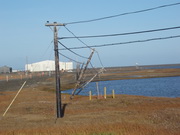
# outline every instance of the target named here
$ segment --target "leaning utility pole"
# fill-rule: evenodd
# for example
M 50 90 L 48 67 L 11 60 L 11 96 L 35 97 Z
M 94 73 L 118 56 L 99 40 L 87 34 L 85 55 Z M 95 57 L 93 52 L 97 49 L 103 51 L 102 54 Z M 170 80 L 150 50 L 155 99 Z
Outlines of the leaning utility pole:
M 72 99 L 74 97 L 75 93 L 79 86 L 80 86 L 83 75 L 84 75 L 89 63 L 90 63 L 90 62 L 95 50 L 93 48 L 92 51 L 89 57 L 85 66 L 81 71 L 78 77 L 77 82 L 74 89 L 70 98 Z
M 58 118 L 62 117 L 62 113 L 61 102 L 61 97 L 60 82 L 60 76 L 59 59 L 58 44 L 58 35 L 57 26 L 64 26 L 64 24 L 56 23 L 58 22 L 50 23 L 47 21 L 48 22 L 44 25 L 49 27 L 52 26 L 54 27 L 53 32 L 54 30 L 54 43 L 55 59 L 55 70 L 56 86 L 56 100 L 57 114 L 57 118 Z

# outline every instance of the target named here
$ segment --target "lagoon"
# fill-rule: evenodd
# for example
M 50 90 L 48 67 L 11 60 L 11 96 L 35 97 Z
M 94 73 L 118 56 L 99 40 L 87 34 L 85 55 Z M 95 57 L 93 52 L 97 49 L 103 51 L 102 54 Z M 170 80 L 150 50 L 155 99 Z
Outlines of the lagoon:
M 176 97 L 180 97 L 180 76 L 176 77 L 169 77 L 155 78 L 137 79 L 118 80 L 108 81 L 102 81 L 98 82 L 98 86 L 100 94 L 103 95 L 103 90 L 105 86 L 107 89 L 107 94 L 111 94 L 113 89 L 115 90 L 115 94 L 119 94 L 138 95 L 144 96 L 163 97 L 170 97 L 174 98 Z M 96 82 L 90 82 L 79 95 L 88 95 L 89 91 L 93 91 L 92 92 L 93 95 L 97 95 L 97 93 Z M 65 92 L 71 94 L 72 90 L 71 88 L 71 90 L 68 90 Z

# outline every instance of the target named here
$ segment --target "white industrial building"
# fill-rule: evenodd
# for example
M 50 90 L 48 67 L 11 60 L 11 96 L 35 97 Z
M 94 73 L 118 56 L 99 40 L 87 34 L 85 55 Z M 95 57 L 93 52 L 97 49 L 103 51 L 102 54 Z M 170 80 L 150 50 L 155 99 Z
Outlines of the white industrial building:
M 36 62 L 38 63 L 26 64 L 25 66 L 25 70 L 28 71 L 33 72 L 48 71 L 55 71 L 55 61 L 51 60 L 45 60 L 47 61 Z M 73 69 L 73 63 L 71 62 L 59 62 L 60 70 L 63 70 L 68 71 Z

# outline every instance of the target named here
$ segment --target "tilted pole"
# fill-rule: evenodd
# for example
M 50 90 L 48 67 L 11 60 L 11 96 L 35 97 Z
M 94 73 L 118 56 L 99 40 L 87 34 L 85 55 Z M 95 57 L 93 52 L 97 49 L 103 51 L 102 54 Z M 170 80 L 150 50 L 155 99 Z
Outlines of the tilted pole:
M 25 85 L 26 84 L 26 80 L 18 91 L 14 98 L 13 99 L 4 113 L 3 116 L 4 117 L 11 106 L 21 91 Z
M 103 70 L 102 68 L 99 72 L 94 75 L 91 79 L 80 86 L 78 87 L 81 88 L 76 94 L 78 95 L 83 89 L 81 89 L 88 85 L 91 81 L 93 81 L 94 78 L 99 74 L 103 72 Z
M 57 118 L 59 118 L 63 116 L 62 114 L 61 101 L 61 91 L 60 86 L 61 88 L 60 83 L 60 72 L 59 59 L 58 44 L 58 35 L 57 26 L 64 26 L 64 24 L 56 23 L 58 22 L 50 23 L 48 22 L 44 25 L 46 26 L 50 26 L 48 27 L 52 26 L 54 27 L 53 32 L 54 30 L 54 43 L 55 59 L 55 71 L 56 87 L 56 100 L 57 114 Z
M 89 57 L 85 66 L 80 73 L 80 76 L 79 74 L 78 79 L 74 89 L 70 98 L 72 99 L 75 94 L 75 93 L 81 82 L 81 80 L 83 76 L 84 75 L 88 65 L 89 64 L 94 53 L 94 49 L 92 49 L 92 51 Z

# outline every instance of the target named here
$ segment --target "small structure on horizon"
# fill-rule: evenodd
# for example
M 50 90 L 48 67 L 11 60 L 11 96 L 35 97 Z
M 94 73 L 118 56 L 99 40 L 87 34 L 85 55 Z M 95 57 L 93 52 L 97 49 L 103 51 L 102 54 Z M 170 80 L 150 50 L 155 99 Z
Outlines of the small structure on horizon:
M 7 66 L 2 66 L 4 67 L 0 67 L 0 73 L 11 73 L 12 72 L 12 68 Z
M 25 71 L 35 72 L 48 71 L 55 71 L 55 62 L 52 60 L 47 60 L 45 61 L 41 61 L 36 63 L 28 64 L 25 65 Z M 73 62 L 59 62 L 60 68 L 60 70 L 67 71 L 71 71 L 73 68 Z

